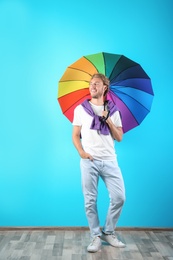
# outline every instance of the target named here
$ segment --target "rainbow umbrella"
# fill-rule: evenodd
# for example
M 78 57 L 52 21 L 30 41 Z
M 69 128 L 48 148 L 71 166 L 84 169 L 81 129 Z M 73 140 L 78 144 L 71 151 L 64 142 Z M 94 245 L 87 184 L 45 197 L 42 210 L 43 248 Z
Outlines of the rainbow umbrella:
M 90 99 L 89 88 L 89 84 L 91 77 L 94 73 L 101 73 L 107 76 L 110 81 L 110 89 L 107 95 L 107 98 L 113 101 L 119 109 L 121 114 L 124 133 L 139 125 L 144 119 L 150 111 L 154 95 L 150 78 L 149 77 L 139 64 L 122 55 L 112 54 L 104 52 L 100 53 L 84 56 L 69 66 L 67 68 L 60 80 L 58 86 L 58 101 L 64 115 L 72 122 L 73 118 L 73 113 L 76 106 L 80 104 L 86 99 Z

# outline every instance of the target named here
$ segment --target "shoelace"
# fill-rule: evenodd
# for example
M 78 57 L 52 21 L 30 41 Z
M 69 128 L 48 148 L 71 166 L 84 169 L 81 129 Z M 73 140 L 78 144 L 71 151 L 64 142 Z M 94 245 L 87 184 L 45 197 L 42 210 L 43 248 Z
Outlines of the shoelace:
M 122 245 L 123 243 L 122 242 L 118 240 L 117 236 L 114 234 L 112 234 L 113 239 L 115 240 L 117 244 Z
M 118 243 L 119 241 L 116 235 L 113 233 L 112 236 L 112 238 L 116 240 Z
M 91 245 L 94 245 L 96 243 L 97 237 L 93 238 L 93 239 L 91 243 Z
M 118 240 L 116 236 L 113 234 L 112 233 L 112 238 L 116 240 Z

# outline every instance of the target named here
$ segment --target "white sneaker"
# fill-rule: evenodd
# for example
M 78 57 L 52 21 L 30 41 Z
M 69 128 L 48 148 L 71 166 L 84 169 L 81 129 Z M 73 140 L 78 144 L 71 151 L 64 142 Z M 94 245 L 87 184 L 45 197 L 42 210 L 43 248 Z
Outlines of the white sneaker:
M 98 237 L 94 237 L 92 240 L 92 241 L 87 248 L 88 253 L 89 252 L 93 252 L 93 253 L 98 251 L 101 247 L 101 239 Z
M 111 246 L 119 248 L 124 248 L 126 245 L 125 244 L 118 240 L 114 233 L 109 235 L 103 234 L 102 232 L 101 239 L 103 240 L 110 244 Z

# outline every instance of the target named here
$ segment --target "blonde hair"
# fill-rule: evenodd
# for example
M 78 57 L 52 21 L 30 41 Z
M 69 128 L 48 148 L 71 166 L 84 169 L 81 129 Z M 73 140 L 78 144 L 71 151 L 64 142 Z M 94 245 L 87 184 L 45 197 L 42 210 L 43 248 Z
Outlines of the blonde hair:
M 103 74 L 99 73 L 96 73 L 92 75 L 91 80 L 94 78 L 100 78 L 102 80 L 103 84 L 107 86 L 107 88 L 104 93 L 104 97 L 108 92 L 109 90 L 109 86 L 110 82 L 108 78 Z

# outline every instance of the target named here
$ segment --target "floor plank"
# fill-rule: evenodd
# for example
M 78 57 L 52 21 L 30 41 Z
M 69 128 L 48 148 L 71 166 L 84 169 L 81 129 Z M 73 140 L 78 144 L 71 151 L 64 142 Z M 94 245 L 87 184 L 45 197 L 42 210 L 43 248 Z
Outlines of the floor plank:
M 118 237 L 127 244 L 125 248 L 119 249 L 112 247 L 103 241 L 101 250 L 96 253 L 87 253 L 87 247 L 90 241 L 89 231 L 85 230 L 10 230 L 12 231 L 0 230 L 0 260 L 67 260 L 152 260 L 173 260 L 173 231 L 150 230 L 126 230 L 117 232 Z

